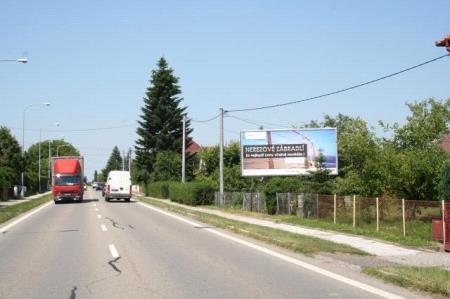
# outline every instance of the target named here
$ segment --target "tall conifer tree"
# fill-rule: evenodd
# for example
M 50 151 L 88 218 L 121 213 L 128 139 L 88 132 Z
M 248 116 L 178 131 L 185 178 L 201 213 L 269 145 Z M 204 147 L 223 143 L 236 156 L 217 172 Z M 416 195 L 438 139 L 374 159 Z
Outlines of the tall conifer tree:
M 162 57 L 158 62 L 157 69 L 152 71 L 151 80 L 144 97 L 144 105 L 141 110 L 142 112 L 137 131 L 138 139 L 135 146 L 137 167 L 140 171 L 140 180 L 147 180 L 149 176 L 153 171 L 153 167 L 157 153 L 160 151 L 172 151 L 177 153 L 181 153 L 182 139 L 182 120 L 186 107 L 180 107 L 183 98 L 180 97 L 181 91 L 178 81 L 179 79 L 173 75 L 173 69 L 169 68 L 167 61 Z M 191 139 L 188 137 L 192 131 L 189 120 L 186 121 L 186 147 L 188 147 Z M 187 156 L 187 161 L 191 158 Z
M 115 170 L 122 170 L 122 157 L 120 152 L 117 146 L 115 146 L 107 162 L 106 166 L 102 171 L 103 177 L 107 179 L 107 176 L 110 171 Z

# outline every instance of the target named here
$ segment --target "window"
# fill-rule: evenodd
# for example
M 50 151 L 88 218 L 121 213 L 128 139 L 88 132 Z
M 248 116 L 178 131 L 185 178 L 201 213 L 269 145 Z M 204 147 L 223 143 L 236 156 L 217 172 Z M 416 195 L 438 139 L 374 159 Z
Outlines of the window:
M 78 175 L 73 176 L 71 175 L 61 175 L 59 176 L 55 176 L 55 185 L 60 186 L 69 186 L 76 185 L 80 184 L 80 176 Z

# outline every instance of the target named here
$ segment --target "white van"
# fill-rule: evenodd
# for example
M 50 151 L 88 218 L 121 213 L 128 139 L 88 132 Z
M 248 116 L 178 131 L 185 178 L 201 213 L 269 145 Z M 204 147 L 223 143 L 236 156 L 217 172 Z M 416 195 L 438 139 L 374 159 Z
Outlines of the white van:
M 131 196 L 131 184 L 130 175 L 129 171 L 110 171 L 108 175 L 106 184 L 105 189 L 105 201 L 109 201 L 112 199 L 125 199 L 126 201 L 130 201 Z

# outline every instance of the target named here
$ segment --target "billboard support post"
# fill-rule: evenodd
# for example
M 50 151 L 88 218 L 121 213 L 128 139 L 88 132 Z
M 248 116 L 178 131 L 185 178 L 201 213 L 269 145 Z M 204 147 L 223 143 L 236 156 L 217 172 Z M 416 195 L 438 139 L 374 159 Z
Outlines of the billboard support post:
M 222 204 L 223 200 L 224 190 L 223 171 L 224 171 L 223 158 L 224 137 L 224 127 L 223 129 L 224 123 L 224 109 L 220 107 L 220 147 L 219 168 L 220 176 L 219 181 L 219 199 Z

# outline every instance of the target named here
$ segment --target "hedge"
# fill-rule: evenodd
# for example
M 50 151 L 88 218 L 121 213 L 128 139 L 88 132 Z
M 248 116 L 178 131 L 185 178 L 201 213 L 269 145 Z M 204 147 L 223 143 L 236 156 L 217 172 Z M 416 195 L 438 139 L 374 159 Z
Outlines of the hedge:
M 198 182 L 178 183 L 172 182 L 169 187 L 169 198 L 173 201 L 192 206 L 199 205 L 209 205 L 213 203 L 214 199 L 214 194 L 215 188 L 210 184 L 203 182 Z
M 147 184 L 146 193 L 146 195 L 158 198 L 167 199 L 169 198 L 169 186 L 174 182 L 166 181 L 160 181 L 158 182 L 151 182 Z
M 272 177 L 267 183 L 264 187 L 264 193 L 266 197 L 266 203 L 268 214 L 276 214 L 276 193 L 294 192 L 298 192 L 303 189 L 303 184 L 298 177 Z

